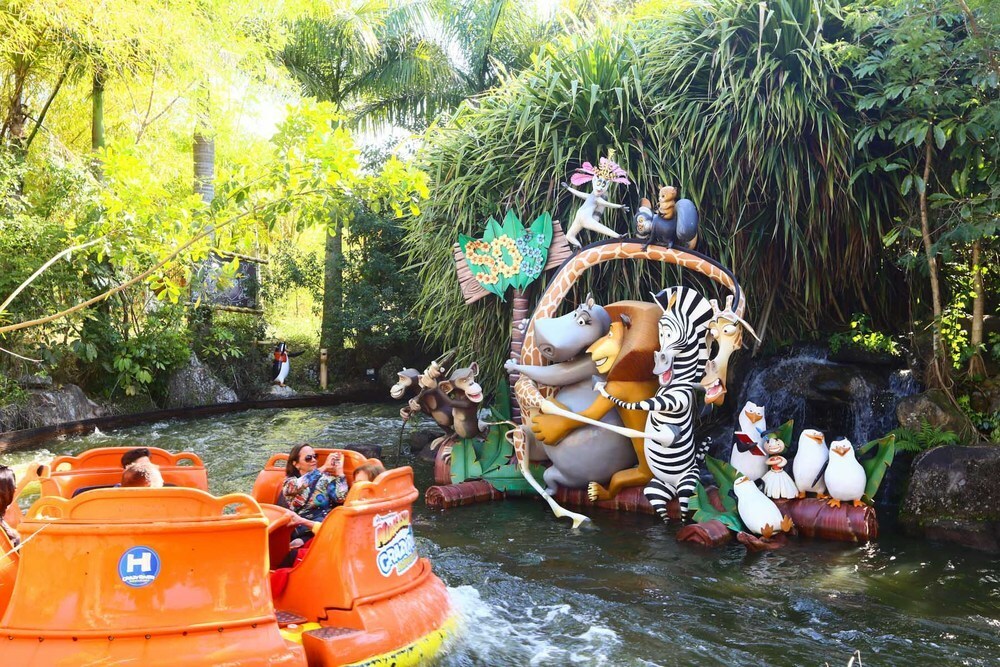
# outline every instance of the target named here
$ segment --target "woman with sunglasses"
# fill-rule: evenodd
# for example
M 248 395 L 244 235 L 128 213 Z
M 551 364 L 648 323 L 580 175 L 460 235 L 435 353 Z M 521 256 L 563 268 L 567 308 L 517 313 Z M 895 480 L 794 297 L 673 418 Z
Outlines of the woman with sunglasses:
M 286 477 L 281 491 L 289 508 L 305 521 L 296 527 L 293 537 L 304 541 L 312 537 L 312 531 L 308 529 L 312 522 L 321 522 L 335 505 L 342 503 L 348 492 L 348 485 L 344 475 L 342 454 L 335 452 L 330 454 L 322 466 L 319 466 L 315 450 L 307 442 L 293 446 L 286 465 Z

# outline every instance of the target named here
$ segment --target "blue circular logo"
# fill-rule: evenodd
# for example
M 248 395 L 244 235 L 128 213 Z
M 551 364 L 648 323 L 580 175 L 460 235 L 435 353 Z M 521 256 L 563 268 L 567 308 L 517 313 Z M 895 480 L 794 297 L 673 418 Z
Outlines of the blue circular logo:
M 136 546 L 125 551 L 118 562 L 118 573 L 121 580 L 130 587 L 142 587 L 148 585 L 154 581 L 160 572 L 160 560 L 157 553 L 152 548 L 141 546 Z

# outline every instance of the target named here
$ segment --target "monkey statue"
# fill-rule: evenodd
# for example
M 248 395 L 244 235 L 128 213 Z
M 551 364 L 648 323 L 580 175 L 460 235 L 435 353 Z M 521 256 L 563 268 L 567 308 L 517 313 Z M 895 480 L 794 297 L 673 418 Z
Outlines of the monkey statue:
M 623 209 L 628 212 L 628 207 L 621 204 L 616 204 L 604 199 L 612 183 L 630 184 L 625 170 L 612 160 L 613 152 L 609 158 L 600 158 L 598 167 L 594 167 L 591 163 L 585 162 L 570 179 L 572 185 L 577 186 L 590 181 L 593 189 L 589 194 L 575 189 L 564 183 L 560 184 L 577 198 L 582 199 L 583 203 L 576 212 L 569 228 L 565 235 L 567 241 L 578 249 L 583 248 L 578 235 L 585 229 L 614 238 L 619 238 L 621 234 L 601 223 L 600 219 L 605 209 Z
M 440 382 L 438 389 L 450 396 L 450 402 L 454 423 L 455 433 L 462 438 L 474 438 L 484 435 L 488 426 L 478 418 L 478 410 L 483 398 L 481 386 L 475 381 L 479 370 L 478 364 L 474 361 L 470 367 L 455 369 L 448 380 Z

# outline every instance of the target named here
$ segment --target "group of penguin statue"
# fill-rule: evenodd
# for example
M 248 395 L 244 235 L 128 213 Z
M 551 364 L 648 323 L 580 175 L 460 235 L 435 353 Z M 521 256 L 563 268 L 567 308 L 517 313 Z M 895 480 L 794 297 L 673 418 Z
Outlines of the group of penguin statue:
M 782 514 L 773 500 L 804 498 L 810 493 L 836 507 L 849 502 L 856 506 L 861 506 L 867 483 L 866 471 L 857 459 L 852 443 L 846 438 L 835 440 L 828 448 L 824 434 L 816 429 L 804 429 L 800 435 L 790 475 L 786 469 L 788 461 L 783 455 L 786 443 L 768 433 L 764 407 L 748 401 L 739 414 L 740 430 L 736 432 L 730 462 L 739 474 L 733 486 L 740 518 L 749 530 L 758 535 L 765 535 L 783 524 Z

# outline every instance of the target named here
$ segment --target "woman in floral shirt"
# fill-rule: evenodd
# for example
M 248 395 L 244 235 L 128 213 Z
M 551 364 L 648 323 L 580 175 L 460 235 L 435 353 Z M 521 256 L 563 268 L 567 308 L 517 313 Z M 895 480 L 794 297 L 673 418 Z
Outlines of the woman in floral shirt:
M 289 508 L 301 517 L 314 522 L 321 522 L 335 505 L 342 503 L 348 492 L 348 485 L 344 475 L 342 454 L 331 453 L 322 466 L 318 466 L 317 455 L 311 446 L 305 443 L 294 446 L 290 453 L 286 467 L 286 477 L 282 489 L 283 496 Z M 312 536 L 311 531 L 296 531 L 295 537 L 305 539 Z M 305 536 L 299 532 L 308 532 Z

